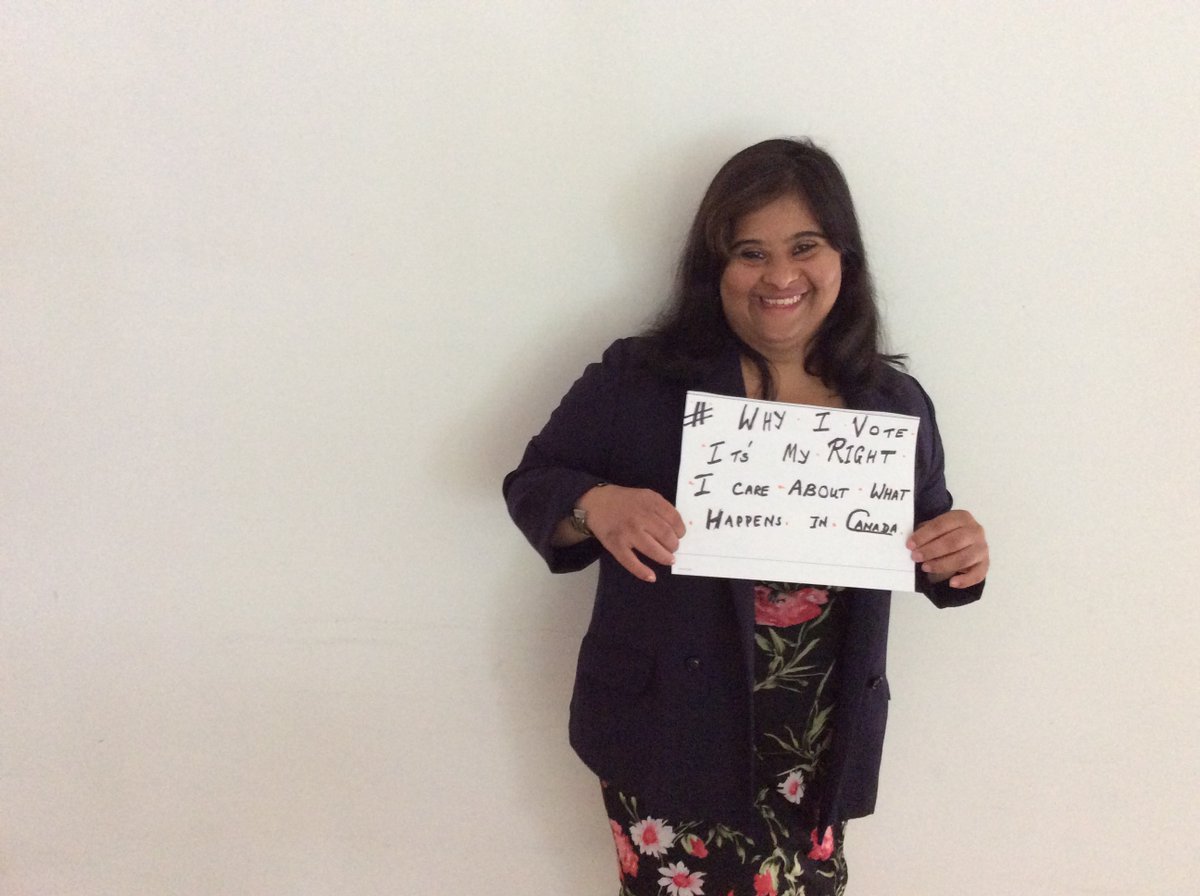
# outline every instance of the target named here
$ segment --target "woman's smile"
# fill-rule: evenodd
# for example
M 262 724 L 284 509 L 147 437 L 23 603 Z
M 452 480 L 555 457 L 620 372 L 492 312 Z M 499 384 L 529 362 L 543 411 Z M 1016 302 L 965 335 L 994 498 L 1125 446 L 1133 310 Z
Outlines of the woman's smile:
M 804 293 L 800 293 L 787 296 L 777 297 L 759 296 L 760 301 L 769 308 L 788 308 L 793 307 L 799 303 L 804 297 Z

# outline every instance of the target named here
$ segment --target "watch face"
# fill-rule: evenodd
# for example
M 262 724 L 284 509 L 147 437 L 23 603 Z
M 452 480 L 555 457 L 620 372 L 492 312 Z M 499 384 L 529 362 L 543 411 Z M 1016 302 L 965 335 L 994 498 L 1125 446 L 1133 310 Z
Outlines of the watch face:
M 573 509 L 571 520 L 573 526 L 579 533 L 589 536 L 592 534 L 587 524 L 587 512 L 582 508 L 577 507 Z

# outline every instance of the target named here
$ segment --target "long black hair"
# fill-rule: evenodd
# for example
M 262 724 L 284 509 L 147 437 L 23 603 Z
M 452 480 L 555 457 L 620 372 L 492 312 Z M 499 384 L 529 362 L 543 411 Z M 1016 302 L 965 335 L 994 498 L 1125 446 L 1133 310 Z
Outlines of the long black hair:
M 706 365 L 732 340 L 760 372 L 764 398 L 775 398 L 775 385 L 768 360 L 736 336 L 725 319 L 720 296 L 720 280 L 726 266 L 736 221 L 781 197 L 795 195 L 805 202 L 817 219 L 828 242 L 841 255 L 842 283 L 837 300 L 809 343 L 803 368 L 843 396 L 858 394 L 876 384 L 885 365 L 902 363 L 904 356 L 883 354 L 880 350 L 880 320 L 860 229 L 847 182 L 834 158 L 807 139 L 771 139 L 751 146 L 734 155 L 716 174 L 697 209 L 680 261 L 670 304 L 648 333 L 654 365 L 670 374 L 687 378 Z

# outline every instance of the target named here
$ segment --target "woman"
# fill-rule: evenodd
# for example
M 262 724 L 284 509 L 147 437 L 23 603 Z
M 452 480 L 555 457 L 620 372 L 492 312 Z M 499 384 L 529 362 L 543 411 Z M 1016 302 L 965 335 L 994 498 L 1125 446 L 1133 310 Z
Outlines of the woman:
M 880 350 L 878 316 L 864 249 L 848 187 L 834 159 L 808 141 L 769 140 L 739 152 L 719 171 L 700 204 L 685 246 L 671 305 L 658 325 L 643 337 L 618 341 L 576 382 L 503 486 L 511 515 L 554 572 L 567 572 L 600 560 L 596 602 L 579 658 L 570 722 L 571 744 L 599 778 L 617 849 L 623 895 L 728 896 L 841 893 L 845 888 L 844 822 L 873 812 L 887 707 L 886 646 L 890 594 L 858 589 L 668 575 L 685 528 L 673 504 L 687 389 L 820 406 L 901 413 L 920 417 L 914 492 L 915 529 L 909 541 L 920 590 L 941 608 L 979 599 L 989 560 L 983 530 L 968 512 L 951 509 L 933 407 L 920 385 Z

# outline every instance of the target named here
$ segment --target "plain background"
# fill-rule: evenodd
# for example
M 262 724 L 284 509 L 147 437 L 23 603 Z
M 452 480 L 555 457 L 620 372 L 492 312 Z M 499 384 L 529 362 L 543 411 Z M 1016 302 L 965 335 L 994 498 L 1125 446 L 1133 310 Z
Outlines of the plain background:
M 46 4 L 8 0 L 0 17 L 0 890 L 7 896 L 178 894 L 615 893 L 615 858 L 595 783 L 566 747 L 566 703 L 594 576 L 551 577 L 506 518 L 498 485 L 571 381 L 614 338 L 639 330 L 662 302 L 684 231 L 707 180 L 732 152 L 768 136 L 811 135 L 839 158 L 855 193 L 891 336 L 937 402 L 955 496 L 987 525 L 995 563 L 983 603 L 943 613 L 915 596 L 896 601 L 890 668 L 894 698 L 877 815 L 851 825 L 848 850 L 854 896 L 1149 894 L 1190 891 L 1200 874 L 1197 769 L 1200 614 L 1195 399 L 1200 373 L 1200 10 L 1190 2 L 842 3 L 162 3 Z

